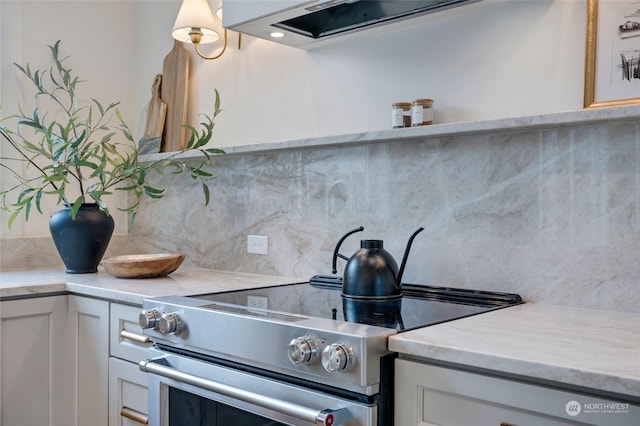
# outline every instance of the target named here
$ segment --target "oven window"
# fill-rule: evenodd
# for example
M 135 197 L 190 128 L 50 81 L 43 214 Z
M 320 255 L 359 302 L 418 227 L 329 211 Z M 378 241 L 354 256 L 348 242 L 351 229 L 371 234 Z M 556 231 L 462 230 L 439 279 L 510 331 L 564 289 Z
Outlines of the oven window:
M 212 400 L 175 388 L 169 386 L 169 426 L 227 426 L 231 425 L 236 426 L 286 426 L 286 425 Z

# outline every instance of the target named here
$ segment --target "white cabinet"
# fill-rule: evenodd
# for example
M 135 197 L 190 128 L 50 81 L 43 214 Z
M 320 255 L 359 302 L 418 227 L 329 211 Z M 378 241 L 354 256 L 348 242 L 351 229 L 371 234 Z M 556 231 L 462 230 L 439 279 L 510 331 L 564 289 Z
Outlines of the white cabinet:
M 145 336 L 142 329 L 139 324 L 138 318 L 142 308 L 138 307 L 112 303 L 111 305 L 110 334 L 110 344 L 111 356 L 116 357 L 136 363 L 147 358 L 147 350 L 152 344 L 149 340 L 148 336 Z
M 4 426 L 43 425 L 68 425 L 66 392 L 62 391 L 68 382 L 65 370 L 65 332 L 67 308 L 67 296 L 49 297 L 0 302 L 0 390 L 1 394 L 0 423 Z
M 139 308 L 76 295 L 63 295 L 0 302 L 0 397 L 0 426 L 42 425 L 95 426 L 145 424 L 147 416 L 147 376 L 138 369 L 138 362 L 147 357 L 147 349 L 151 344 L 138 324 Z
M 138 318 L 141 308 L 119 304 L 111 303 L 110 338 L 111 357 L 109 361 L 109 426 L 123 426 L 147 424 L 148 420 L 148 394 L 147 375 L 138 369 L 138 363 L 142 360 L 147 358 L 147 349 L 152 345 L 147 336 L 144 336 L 141 328 L 138 323 Z
M 68 352 L 67 359 L 71 382 L 71 402 L 70 411 L 73 417 L 70 425 L 79 426 L 107 426 L 108 406 L 109 317 L 109 302 L 80 296 L 68 295 L 67 327 L 68 341 Z
M 130 426 L 144 424 L 148 424 L 148 394 L 147 375 L 139 369 L 137 364 L 111 357 L 109 361 L 109 426 Z
M 462 425 L 527 426 L 584 425 L 637 426 L 640 418 L 640 406 L 601 397 L 596 394 L 570 392 L 556 388 L 437 366 L 398 358 L 396 362 L 395 397 L 395 424 L 403 426 L 458 426 Z

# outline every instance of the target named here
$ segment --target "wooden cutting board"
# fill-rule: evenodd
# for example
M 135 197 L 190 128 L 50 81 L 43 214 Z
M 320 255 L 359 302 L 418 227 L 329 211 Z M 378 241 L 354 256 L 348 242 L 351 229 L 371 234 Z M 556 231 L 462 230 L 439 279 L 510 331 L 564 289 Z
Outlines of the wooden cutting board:
M 161 92 L 161 99 L 167 106 L 162 145 L 161 152 L 170 152 L 184 150 L 186 143 L 186 130 L 183 126 L 187 123 L 188 81 L 189 77 L 189 63 L 190 57 L 188 51 L 183 47 L 183 43 L 176 40 L 172 50 L 164 59 Z
M 140 153 L 143 154 L 159 152 L 161 145 L 161 139 L 163 135 L 167 106 L 161 99 L 162 74 L 155 75 L 152 87 L 152 95 L 147 108 L 146 121 L 144 133 L 139 143 Z

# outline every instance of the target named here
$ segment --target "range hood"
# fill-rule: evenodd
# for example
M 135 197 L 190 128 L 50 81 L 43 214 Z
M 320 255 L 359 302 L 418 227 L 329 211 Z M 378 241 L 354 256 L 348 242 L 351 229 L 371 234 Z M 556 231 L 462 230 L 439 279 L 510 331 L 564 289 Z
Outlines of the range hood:
M 362 30 L 474 2 L 480 0 L 336 0 L 320 1 L 280 0 L 223 0 L 223 26 L 228 29 L 296 47 L 309 47 L 321 41 Z

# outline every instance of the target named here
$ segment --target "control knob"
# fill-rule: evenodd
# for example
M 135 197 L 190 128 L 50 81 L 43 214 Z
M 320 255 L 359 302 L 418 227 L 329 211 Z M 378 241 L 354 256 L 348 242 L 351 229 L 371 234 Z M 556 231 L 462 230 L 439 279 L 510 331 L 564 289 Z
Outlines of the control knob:
M 322 364 L 326 371 L 330 372 L 343 371 L 347 370 L 353 364 L 353 350 L 350 348 L 341 344 L 334 343 L 324 349 L 322 353 Z
M 313 339 L 306 337 L 299 337 L 290 341 L 288 348 L 288 359 L 294 364 L 308 364 L 314 361 L 317 357 L 317 345 Z
M 155 329 L 158 327 L 158 323 L 161 317 L 161 313 L 156 309 L 147 309 L 149 310 L 144 310 L 140 312 L 139 319 L 139 324 L 142 329 Z
M 163 334 L 178 334 L 182 330 L 183 326 L 183 322 L 179 315 L 175 313 L 166 313 L 162 315 L 159 321 L 158 325 L 159 331 Z

